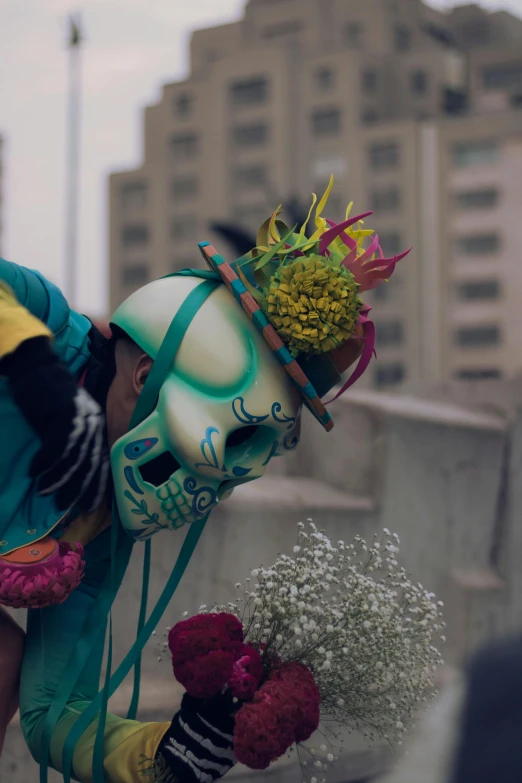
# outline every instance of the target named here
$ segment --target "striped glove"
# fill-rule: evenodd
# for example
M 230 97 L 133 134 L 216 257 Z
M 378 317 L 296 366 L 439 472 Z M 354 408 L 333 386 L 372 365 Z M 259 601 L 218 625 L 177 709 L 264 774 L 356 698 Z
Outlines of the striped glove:
M 160 743 L 156 757 L 157 780 L 163 783 L 173 783 L 177 781 L 185 783 L 212 783 L 225 775 L 236 763 L 233 751 L 233 732 L 237 708 L 229 694 L 220 695 L 210 700 L 199 700 L 185 693 L 183 698 L 180 711 L 175 715 L 170 727 Z

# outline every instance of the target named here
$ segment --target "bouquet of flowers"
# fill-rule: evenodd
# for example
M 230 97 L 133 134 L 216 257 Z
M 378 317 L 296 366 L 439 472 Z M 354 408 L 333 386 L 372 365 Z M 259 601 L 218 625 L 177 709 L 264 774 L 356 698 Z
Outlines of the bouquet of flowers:
M 419 584 L 413 584 L 397 560 L 400 539 L 386 530 L 369 545 L 357 536 L 350 545 L 340 541 L 335 544 L 309 520 L 307 527 L 299 522 L 298 540 L 292 556 L 280 555 L 271 567 L 255 569 L 244 585 L 237 584 L 238 598 L 227 606 L 201 607 L 198 615 L 181 621 L 166 633 L 162 652 L 171 655 L 175 676 L 192 698 L 203 699 L 226 696 L 234 706 L 232 745 L 235 759 L 253 769 L 265 769 L 295 744 L 311 755 L 301 762 L 305 773 L 315 783 L 315 775 L 334 759 L 332 740 L 343 730 L 355 730 L 370 738 L 398 742 L 415 717 L 416 710 L 434 694 L 434 672 L 443 660 L 433 640 L 444 640 L 441 604 Z M 322 725 L 327 744 L 320 745 L 321 752 L 301 746 Z

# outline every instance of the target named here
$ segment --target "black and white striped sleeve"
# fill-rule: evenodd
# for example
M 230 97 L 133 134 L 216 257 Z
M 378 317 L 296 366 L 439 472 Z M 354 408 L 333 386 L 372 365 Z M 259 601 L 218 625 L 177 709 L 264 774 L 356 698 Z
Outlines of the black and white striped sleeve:
M 189 783 L 212 783 L 225 775 L 236 763 L 233 751 L 233 737 L 234 725 L 233 706 L 229 696 L 220 696 L 208 701 L 196 699 L 186 694 L 183 699 L 180 711 L 175 716 L 158 749 L 157 760 L 167 774 L 163 776 L 166 780 L 177 780 Z

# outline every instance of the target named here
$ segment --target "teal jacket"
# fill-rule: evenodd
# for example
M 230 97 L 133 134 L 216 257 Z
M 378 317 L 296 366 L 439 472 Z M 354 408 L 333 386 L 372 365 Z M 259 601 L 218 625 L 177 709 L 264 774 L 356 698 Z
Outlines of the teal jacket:
M 38 497 L 35 482 L 29 478 L 29 466 L 40 445 L 38 439 L 17 408 L 11 397 L 7 380 L 0 377 L 0 556 L 41 539 L 55 529 L 65 514 L 56 509 L 53 497 Z M 37 272 L 26 269 L 0 258 L 0 280 L 10 287 L 19 301 L 35 316 L 45 323 L 55 336 L 54 347 L 60 358 L 73 374 L 79 376 L 90 356 L 88 334 L 92 325 L 88 319 L 70 309 L 61 291 Z

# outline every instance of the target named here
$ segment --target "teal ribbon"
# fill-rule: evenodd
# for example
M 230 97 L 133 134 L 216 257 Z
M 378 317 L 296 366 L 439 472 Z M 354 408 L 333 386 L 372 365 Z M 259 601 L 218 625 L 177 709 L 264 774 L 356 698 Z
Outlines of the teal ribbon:
M 71 655 L 64 671 L 63 677 L 50 706 L 43 724 L 40 751 L 40 783 L 47 783 L 50 748 L 51 740 L 54 729 L 87 662 L 113 603 L 117 590 L 121 584 L 129 561 L 133 545 L 132 538 L 122 535 L 116 554 L 113 572 L 108 574 L 102 585 L 97 601 L 87 617 L 76 646 Z M 114 525 L 115 529 L 119 534 L 118 525 Z
M 202 533 L 209 515 L 191 524 L 173 570 L 156 604 L 137 639 L 133 646 L 115 672 L 110 681 L 107 692 L 101 691 L 92 701 L 89 706 L 77 720 L 68 735 L 64 745 L 62 759 L 64 783 L 70 783 L 71 779 L 70 774 L 74 752 L 77 744 L 82 735 L 102 707 L 106 697 L 110 698 L 121 684 L 134 665 L 136 658 L 146 644 L 161 618 L 173 595 L 186 569 Z M 105 783 L 102 759 L 101 768 L 93 769 L 93 783 Z
M 54 729 L 66 705 L 99 635 L 101 627 L 109 614 L 109 635 L 107 667 L 103 688 L 70 730 L 63 747 L 62 764 L 64 783 L 70 783 L 73 756 L 78 740 L 100 709 L 100 714 L 93 754 L 93 783 L 104 783 L 103 756 L 103 743 L 108 700 L 119 686 L 131 668 L 135 667 L 134 688 L 128 715 L 136 715 L 139 699 L 141 652 L 166 608 L 184 573 L 203 530 L 208 516 L 191 525 L 171 575 L 149 618 L 145 621 L 150 569 L 150 541 L 146 542 L 143 575 L 142 596 L 136 641 L 112 677 L 112 619 L 111 608 L 127 568 L 134 541 L 126 535 L 121 536 L 122 527 L 116 505 L 114 503 L 111 536 L 111 559 L 110 572 L 104 581 L 95 605 L 87 618 L 60 685 L 53 699 L 44 722 L 40 750 L 40 783 L 47 783 L 51 740 Z M 132 429 L 152 413 L 156 406 L 160 391 L 190 323 L 202 305 L 220 283 L 216 276 L 194 270 L 182 272 L 205 279 L 186 298 L 172 320 L 136 405 L 129 428 Z
M 151 555 L 151 541 L 149 538 L 145 543 L 144 551 L 141 602 L 137 630 L 137 636 L 139 636 L 145 624 L 150 575 Z M 134 669 L 134 682 L 132 696 L 126 718 L 134 721 L 136 718 L 139 700 L 141 673 L 141 654 L 136 662 Z

